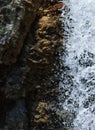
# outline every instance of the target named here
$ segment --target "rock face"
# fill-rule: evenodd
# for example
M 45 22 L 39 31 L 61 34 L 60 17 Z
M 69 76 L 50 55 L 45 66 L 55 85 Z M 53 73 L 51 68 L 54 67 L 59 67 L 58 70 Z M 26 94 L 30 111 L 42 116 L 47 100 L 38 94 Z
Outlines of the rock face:
M 17 61 L 17 57 L 19 54 L 23 45 L 24 41 L 26 36 L 29 31 L 31 25 L 35 18 L 37 10 L 39 7 L 39 1 L 36 5 L 36 3 L 30 0 L 7 0 L 3 1 L 1 0 L 0 3 L 0 36 L 0 64 L 2 64 L 9 65 L 16 62 Z
M 26 129 L 35 130 L 56 130 L 61 129 L 61 125 L 60 119 L 57 114 L 55 108 L 59 107 L 57 103 L 58 99 L 59 92 L 58 88 L 60 77 L 60 71 L 59 56 L 61 51 L 62 43 L 62 24 L 59 20 L 61 12 L 57 10 L 62 7 L 62 3 L 59 4 L 56 0 L 37 0 L 39 1 L 31 0 L 0 0 L 0 59 L 0 128 L 5 128 L 9 130 L 28 130 Z

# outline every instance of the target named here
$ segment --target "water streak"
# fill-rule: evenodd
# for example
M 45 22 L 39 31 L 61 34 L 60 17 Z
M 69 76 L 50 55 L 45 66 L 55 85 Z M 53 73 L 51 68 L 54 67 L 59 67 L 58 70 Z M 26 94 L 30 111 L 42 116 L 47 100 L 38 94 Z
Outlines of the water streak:
M 82 0 L 63 0 L 63 1 L 70 9 L 70 10 L 66 15 L 64 9 L 63 12 L 63 22 L 65 19 L 65 29 L 69 33 L 67 33 L 69 37 L 67 42 L 66 43 L 66 53 L 64 65 L 64 70 L 62 76 L 63 81 L 60 83 L 60 87 L 63 88 L 64 94 L 63 108 L 68 111 L 71 112 L 75 112 L 75 117 L 73 120 L 73 124 L 74 130 L 95 130 L 95 1 L 93 0 L 86 0 L 88 1 Z M 63 58 L 64 60 L 64 55 Z

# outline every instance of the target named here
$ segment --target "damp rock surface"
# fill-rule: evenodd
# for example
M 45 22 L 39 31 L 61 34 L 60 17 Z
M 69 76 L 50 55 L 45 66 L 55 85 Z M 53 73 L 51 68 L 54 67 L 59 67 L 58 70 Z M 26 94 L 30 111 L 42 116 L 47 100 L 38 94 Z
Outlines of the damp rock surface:
M 60 74 L 58 74 L 59 70 L 59 58 L 60 52 L 62 48 L 62 23 L 59 19 L 61 15 L 60 7 L 57 8 L 57 4 L 59 6 L 58 1 L 54 0 L 40 0 L 36 1 L 32 0 L 0 0 L 0 105 L 1 103 L 0 110 L 0 128 L 6 128 L 9 130 L 28 130 L 26 129 L 35 130 L 62 130 L 60 125 L 62 125 L 60 121 L 61 119 L 56 112 L 55 108 L 58 107 L 57 100 L 58 102 L 57 96 L 59 93 L 58 85 L 59 83 Z
M 28 33 L 32 22 L 34 21 L 37 10 L 38 6 L 39 8 L 39 3 L 38 1 L 37 5 L 30 0 L 7 0 L 3 1 L 1 0 L 0 3 L 0 64 L 11 65 L 9 64 L 15 63 L 23 45 L 23 43 L 27 34 Z

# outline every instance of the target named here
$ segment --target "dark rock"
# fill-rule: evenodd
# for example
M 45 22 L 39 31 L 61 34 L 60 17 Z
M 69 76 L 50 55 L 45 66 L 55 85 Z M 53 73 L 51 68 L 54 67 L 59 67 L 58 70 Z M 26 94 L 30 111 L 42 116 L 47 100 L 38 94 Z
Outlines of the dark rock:
M 37 10 L 39 6 L 39 1 L 37 5 L 35 4 L 37 3 L 32 3 L 32 1 L 25 0 L 21 1 L 21 0 L 20 1 L 14 0 L 16 1 L 10 0 L 12 1 L 8 0 L 10 1 L 4 0 L 6 1 L 0 1 L 0 5 L 2 5 L 0 9 L 0 18 L 1 16 L 0 25 L 0 64 L 10 65 L 11 64 L 15 63 L 17 59 L 18 54 L 19 55 L 22 48 L 23 44 L 24 41 L 26 36 L 30 29 L 30 27 L 35 18 Z
M 58 100 L 57 96 L 59 93 L 58 85 L 59 85 L 60 74 L 59 67 L 60 69 L 59 58 L 60 49 L 62 46 L 62 31 L 61 24 L 62 24 L 59 20 L 60 14 L 58 10 L 50 11 L 51 4 L 53 7 L 58 2 L 55 0 L 41 0 L 37 1 L 33 0 L 7 0 L 3 1 L 1 0 L 0 7 L 0 65 L 0 92 L 2 95 L 0 98 L 0 104 L 2 101 L 2 106 L 0 106 L 0 111 L 3 107 L 5 111 L 1 111 L 0 116 L 3 115 L 2 127 L 6 126 L 10 130 L 21 130 L 21 129 L 25 130 L 29 129 L 38 130 L 58 130 L 58 126 L 61 129 L 62 126 L 61 119 L 57 113 L 50 107 L 48 108 L 47 106 L 54 106 L 57 110 L 58 104 Z M 55 116 L 56 120 L 53 120 Z

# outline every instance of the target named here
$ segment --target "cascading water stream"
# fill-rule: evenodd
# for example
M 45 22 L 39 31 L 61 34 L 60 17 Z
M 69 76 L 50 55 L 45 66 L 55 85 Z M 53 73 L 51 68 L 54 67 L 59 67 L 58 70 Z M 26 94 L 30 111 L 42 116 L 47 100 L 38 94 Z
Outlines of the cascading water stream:
M 60 88 L 62 88 L 63 93 L 64 97 L 62 107 L 63 105 L 64 110 L 68 111 L 68 113 L 75 113 L 75 115 L 72 119 L 72 123 L 68 123 L 67 124 L 68 120 L 64 121 L 63 124 L 72 125 L 73 130 L 95 130 L 95 1 L 93 0 L 63 0 L 63 1 L 67 6 L 70 10 L 66 13 L 63 9 L 63 17 L 65 32 L 67 36 L 68 34 L 68 39 L 64 44 L 65 48 L 63 58 L 64 70 L 62 74 L 62 82 L 60 82 Z

